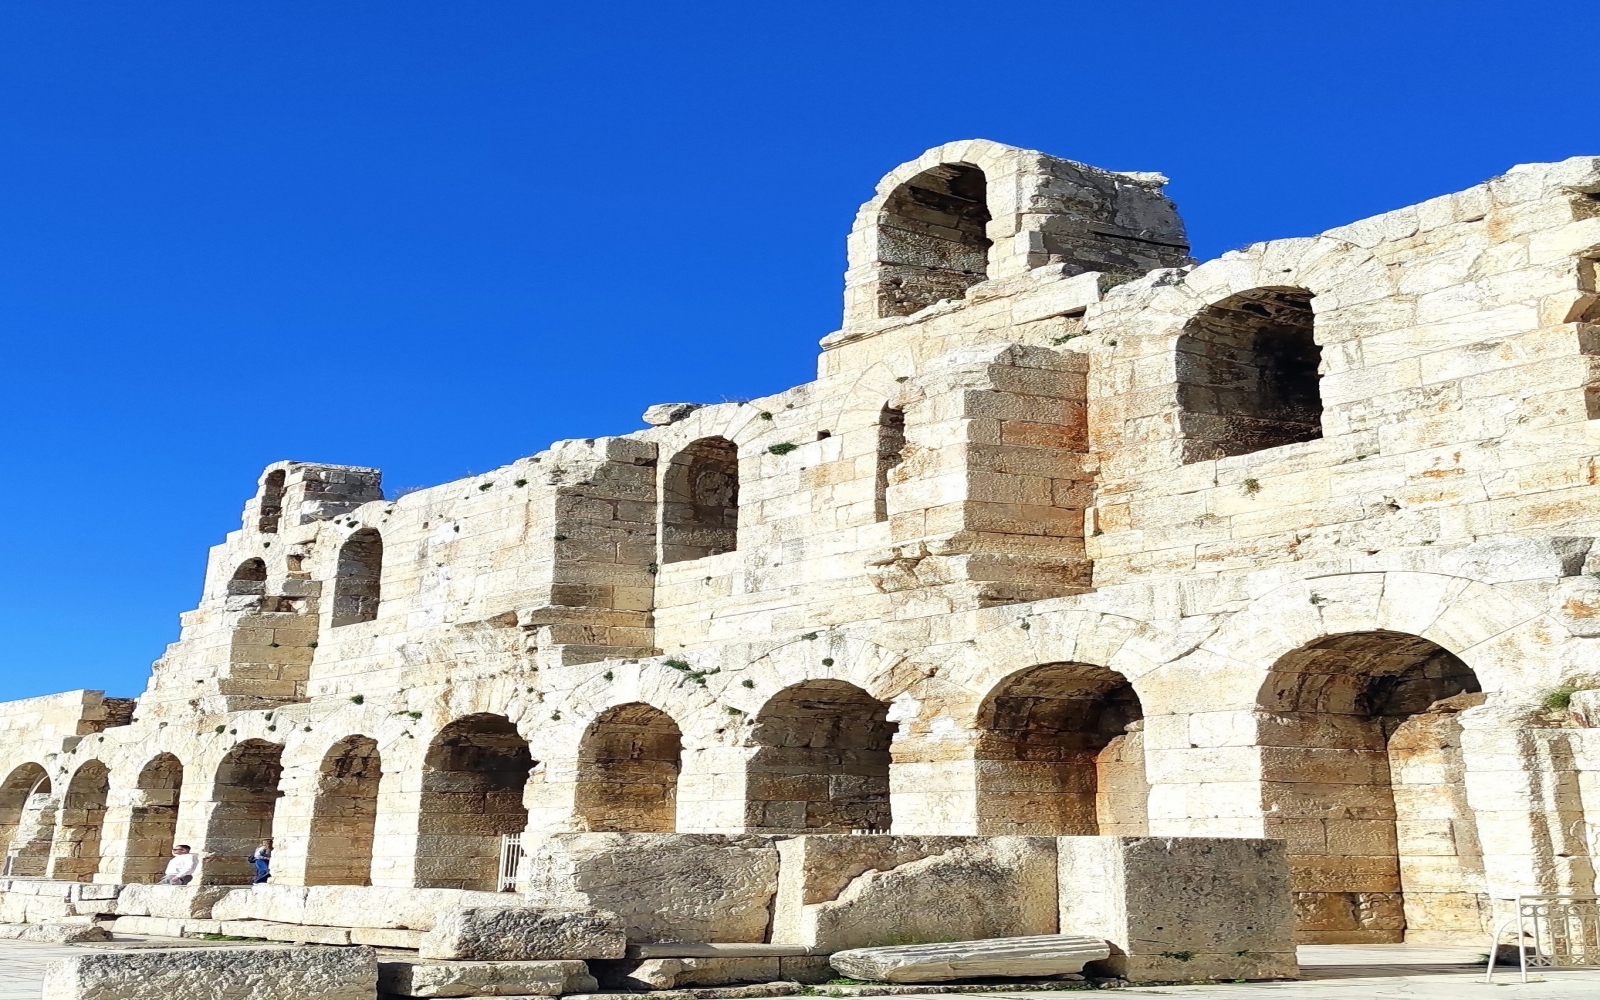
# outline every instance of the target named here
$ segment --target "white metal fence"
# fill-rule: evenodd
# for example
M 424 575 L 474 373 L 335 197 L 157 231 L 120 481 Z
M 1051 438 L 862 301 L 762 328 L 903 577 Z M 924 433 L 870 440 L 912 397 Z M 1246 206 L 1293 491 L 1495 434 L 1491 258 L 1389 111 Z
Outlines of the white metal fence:
M 1522 981 L 1526 983 L 1529 969 L 1600 967 L 1600 897 L 1589 895 L 1537 895 L 1516 897 L 1514 915 L 1500 922 L 1491 940 L 1486 982 L 1492 982 L 1498 949 L 1506 932 L 1514 927 L 1516 931 L 1515 945 L 1518 949 Z
M 502 892 L 512 892 L 516 891 L 522 867 L 523 853 L 521 833 L 502 835 L 499 860 L 498 889 Z

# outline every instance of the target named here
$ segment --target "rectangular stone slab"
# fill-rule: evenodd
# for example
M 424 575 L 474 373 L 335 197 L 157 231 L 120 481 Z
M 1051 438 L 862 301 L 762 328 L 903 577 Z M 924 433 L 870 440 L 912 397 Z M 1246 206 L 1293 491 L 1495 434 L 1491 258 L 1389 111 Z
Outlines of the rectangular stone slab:
M 41 1000 L 285 1000 L 373 1000 L 377 987 L 377 965 L 374 952 L 366 948 L 301 948 L 279 947 L 239 948 L 196 948 L 167 951 L 151 950 L 88 953 L 53 963 L 46 971 Z
M 830 958 L 833 968 L 851 978 L 898 983 L 914 983 L 990 977 L 1027 978 L 1080 972 L 1086 962 L 1108 959 L 1111 950 L 1105 940 L 1078 935 L 1041 935 L 1035 936 L 930 944 L 854 949 L 836 953 Z
M 498 962 L 381 962 L 378 968 L 380 992 L 408 997 L 435 998 L 534 996 L 552 996 L 597 990 L 597 985 L 584 961 L 560 961 Z
M 777 943 L 696 943 L 671 942 L 665 943 L 629 944 L 626 957 L 639 959 L 682 957 L 707 958 L 761 957 L 786 957 L 805 956 L 817 954 L 817 949 L 806 945 Z

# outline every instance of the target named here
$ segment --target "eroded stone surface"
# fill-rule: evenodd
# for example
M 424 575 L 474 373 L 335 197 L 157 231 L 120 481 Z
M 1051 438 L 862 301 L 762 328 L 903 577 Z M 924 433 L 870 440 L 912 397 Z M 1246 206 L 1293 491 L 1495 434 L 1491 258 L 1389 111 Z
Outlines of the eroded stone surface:
M 514 961 L 400 962 L 383 961 L 378 966 L 379 992 L 409 997 L 441 998 L 496 996 L 558 996 L 563 994 L 592 992 L 598 987 L 583 961 Z
M 552 960 L 622 958 L 628 945 L 621 920 L 613 913 L 591 909 L 544 907 L 501 906 L 497 907 L 461 907 L 447 913 L 420 941 L 419 956 L 426 959 L 486 961 Z
M 366 948 L 187 948 L 173 951 L 147 950 L 91 952 L 53 964 L 47 972 L 41 1000 L 302 1000 L 372 1000 L 377 987 L 377 966 L 374 952 Z
M 1106 940 L 1080 935 L 1043 935 L 945 943 L 851 949 L 831 955 L 832 968 L 852 978 L 900 983 L 933 982 L 986 977 L 1029 978 L 1080 972 L 1086 963 L 1106 959 L 1111 953 Z

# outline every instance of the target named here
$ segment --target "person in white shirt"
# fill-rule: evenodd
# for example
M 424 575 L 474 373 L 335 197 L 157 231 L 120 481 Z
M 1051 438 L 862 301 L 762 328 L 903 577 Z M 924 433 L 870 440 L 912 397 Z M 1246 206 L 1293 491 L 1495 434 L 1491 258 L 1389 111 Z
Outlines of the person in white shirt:
M 198 868 L 200 857 L 194 853 L 189 845 L 176 845 L 172 850 L 173 857 L 167 864 L 164 875 L 156 884 L 186 885 L 191 882 Z

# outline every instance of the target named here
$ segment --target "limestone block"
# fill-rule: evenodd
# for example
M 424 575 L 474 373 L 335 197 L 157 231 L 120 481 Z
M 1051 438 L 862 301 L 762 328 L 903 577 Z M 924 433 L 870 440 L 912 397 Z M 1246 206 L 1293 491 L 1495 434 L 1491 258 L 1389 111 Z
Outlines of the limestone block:
M 302 886 L 260 884 L 236 888 L 216 902 L 208 916 L 218 920 L 267 920 L 284 923 L 304 923 L 306 897 L 309 890 Z
M 604 988 L 624 990 L 653 990 L 718 986 L 736 983 L 762 983 L 780 980 L 780 959 L 776 957 L 748 957 L 714 958 L 670 957 L 666 958 L 632 959 L 595 963 L 595 973 Z
M 441 998 L 499 996 L 558 996 L 563 994 L 592 992 L 599 987 L 583 961 L 562 961 L 500 962 L 380 962 L 378 966 L 378 988 L 381 993 L 423 998 Z
M 1521 538 L 1512 537 L 1482 540 L 1445 554 L 1440 561 L 1445 572 L 1476 579 L 1490 584 L 1524 580 L 1545 580 L 1576 576 L 1580 573 L 1593 541 L 1591 537 L 1563 537 Z
M 117 897 L 114 912 L 119 915 L 163 917 L 179 919 L 192 918 L 211 919 L 216 906 L 241 889 L 235 887 L 204 885 L 181 886 L 146 884 L 127 884 Z
M 260 948 L 187 948 L 173 951 L 143 950 L 90 953 L 56 962 L 46 970 L 41 1000 L 255 1000 L 371 1000 L 377 989 L 377 965 L 374 952 L 366 948 Z
M 340 946 L 353 944 L 350 930 L 346 928 L 282 923 L 270 921 L 244 920 L 240 921 L 221 921 L 219 933 L 233 936 L 255 938 L 299 944 L 316 944 Z
M 1058 929 L 1055 873 L 1057 865 L 1054 837 L 995 837 L 978 839 L 934 855 L 884 870 L 870 870 L 856 878 L 833 900 L 804 906 L 799 923 L 798 940 L 823 952 L 874 946 L 1054 934 Z
M 622 958 L 627 945 L 623 924 L 615 914 L 595 909 L 502 906 L 498 907 L 463 907 L 450 911 L 421 940 L 419 954 L 423 959 L 508 961 Z
M 853 949 L 835 953 L 830 960 L 833 968 L 852 978 L 899 983 L 917 983 L 988 977 L 1021 978 L 1053 976 L 1080 972 L 1086 963 L 1108 959 L 1112 951 L 1104 940 L 1089 936 L 1052 934 L 931 944 Z
M 622 918 L 630 941 L 696 940 L 700 941 L 761 942 L 768 936 L 769 908 L 777 886 L 778 855 L 770 837 L 699 834 L 596 834 L 555 834 L 527 846 L 528 902 L 541 906 L 594 907 L 614 912 Z
M 0 939 L 56 944 L 71 944 L 111 940 L 111 935 L 96 924 L 45 923 L 41 924 L 0 924 Z
M 693 403 L 663 403 L 649 406 L 643 413 L 642 418 L 645 423 L 652 426 L 662 426 L 669 425 L 684 418 L 694 411 L 702 408 L 705 404 Z
M 300 922 L 331 926 L 405 928 L 425 931 L 431 930 L 442 915 L 459 906 L 501 906 L 513 904 L 517 900 L 505 894 L 441 888 L 405 888 L 366 886 L 317 886 L 306 890 L 304 908 Z
M 1282 840 L 1127 837 L 1059 837 L 1060 929 L 1100 937 L 1110 942 L 1112 954 L 1097 970 L 1137 981 L 1274 978 L 1296 975 L 1294 912 L 1287 855 Z
M 418 950 L 424 932 L 419 930 L 392 928 L 367 928 L 357 927 L 350 929 L 350 939 L 352 944 L 394 949 Z
M 800 940 L 800 925 L 804 906 L 836 899 L 854 879 L 870 870 L 885 870 L 952 849 L 967 842 L 967 837 L 914 837 L 883 835 L 806 835 L 779 840 L 776 845 L 781 861 L 776 899 L 773 908 L 772 941 L 777 942 L 796 942 Z
M 817 950 L 808 946 L 780 943 L 718 943 L 665 942 L 661 943 L 630 944 L 625 955 L 630 959 L 678 957 L 713 958 L 771 957 L 806 957 L 815 955 Z

